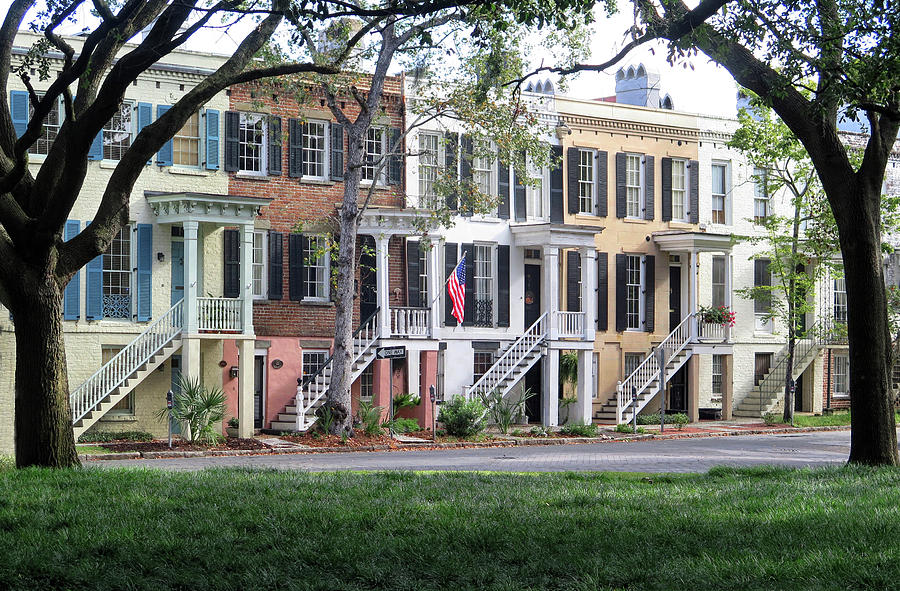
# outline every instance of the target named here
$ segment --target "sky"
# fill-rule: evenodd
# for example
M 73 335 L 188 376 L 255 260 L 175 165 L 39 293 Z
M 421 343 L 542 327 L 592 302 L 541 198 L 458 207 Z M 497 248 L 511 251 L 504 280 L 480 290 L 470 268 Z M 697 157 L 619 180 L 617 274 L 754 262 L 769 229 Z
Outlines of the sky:
M 620 65 L 625 66 L 642 63 L 649 69 L 655 69 L 660 75 L 660 95 L 670 94 L 676 110 L 714 115 L 731 116 L 735 114 L 736 85 L 729 73 L 713 63 L 703 54 L 692 57 L 687 62 L 672 66 L 665 61 L 666 51 L 662 44 L 648 44 L 632 52 Z M 615 54 L 625 43 L 624 34 L 633 21 L 629 3 L 622 1 L 623 10 L 609 18 L 598 9 L 595 13 L 596 23 L 592 30 L 591 53 L 592 64 L 605 61 Z M 566 94 L 580 98 L 591 99 L 613 95 L 615 90 L 614 76 L 618 66 L 606 72 L 587 72 L 569 78 Z M 186 48 L 206 52 L 212 46 L 216 52 L 226 53 L 235 48 L 241 36 L 237 29 L 229 32 L 212 31 L 206 32 Z M 10 4 L 9 0 L 0 0 L 0 8 L 5 13 Z M 84 7 L 80 12 L 84 21 L 92 20 Z M 532 64 L 536 67 L 542 64 L 539 53 Z M 80 27 L 76 26 L 63 31 L 69 33 L 77 33 Z

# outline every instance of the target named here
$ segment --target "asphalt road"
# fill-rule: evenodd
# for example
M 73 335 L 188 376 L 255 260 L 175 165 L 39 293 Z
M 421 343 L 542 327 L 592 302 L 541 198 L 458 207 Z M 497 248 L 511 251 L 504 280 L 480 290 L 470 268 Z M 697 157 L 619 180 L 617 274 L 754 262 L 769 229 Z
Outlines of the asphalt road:
M 103 468 L 122 467 L 142 467 L 170 470 L 200 470 L 208 468 L 239 467 L 290 469 L 309 471 L 351 470 L 439 470 L 462 471 L 529 471 L 540 472 L 585 471 L 694 472 L 702 472 L 719 465 L 737 466 L 776 465 L 795 467 L 810 467 L 842 464 L 848 458 L 850 431 L 828 431 L 769 435 L 756 435 L 610 443 L 414 451 L 333 453 L 191 458 L 149 460 L 95 461 L 87 465 Z

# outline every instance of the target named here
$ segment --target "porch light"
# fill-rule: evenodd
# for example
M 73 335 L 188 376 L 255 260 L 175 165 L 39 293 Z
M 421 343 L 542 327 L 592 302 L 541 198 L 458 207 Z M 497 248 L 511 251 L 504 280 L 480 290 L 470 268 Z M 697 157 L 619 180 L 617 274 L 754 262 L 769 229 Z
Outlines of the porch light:
M 239 374 L 239 367 L 237 366 L 231 366 L 229 370 L 229 377 L 232 379 L 237 378 Z
M 165 254 L 162 252 L 157 252 L 157 260 L 160 262 L 164 261 L 165 257 Z

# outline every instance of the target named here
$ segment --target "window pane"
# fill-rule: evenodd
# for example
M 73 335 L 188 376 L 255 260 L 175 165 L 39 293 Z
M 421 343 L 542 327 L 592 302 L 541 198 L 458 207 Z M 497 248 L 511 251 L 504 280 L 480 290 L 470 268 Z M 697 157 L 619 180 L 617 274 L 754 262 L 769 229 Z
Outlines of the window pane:
M 41 133 L 33 145 L 29 147 L 28 154 L 40 154 L 45 155 L 49 153 L 50 147 L 57 136 L 62 122 L 62 118 L 60 104 L 60 100 L 56 100 L 44 120 Z M 29 99 L 29 122 L 34 116 L 34 108 L 32 103 Z M 38 93 L 38 97 L 43 97 L 43 93 Z
M 474 148 L 475 154 L 473 158 L 472 165 L 473 182 L 476 188 L 482 193 L 486 195 L 493 195 L 493 173 L 494 163 L 493 159 L 485 155 L 491 151 L 490 143 L 483 140 L 476 140 Z
M 303 169 L 302 174 L 307 177 L 320 178 L 325 178 L 326 138 L 326 124 L 323 122 L 309 122 L 304 126 L 305 132 L 302 139 L 303 159 Z
M 253 237 L 252 268 L 252 293 L 254 297 L 265 297 L 266 293 L 265 243 L 265 234 L 262 232 L 254 232 Z
M 426 201 L 419 205 L 426 206 L 435 195 L 434 190 L 434 184 L 438 177 L 439 167 L 439 142 L 440 138 L 438 134 L 420 133 L 418 137 L 419 141 L 419 192 L 420 198 Z
M 306 242 L 306 255 L 305 266 L 306 276 L 305 280 L 306 286 L 306 297 L 314 299 L 327 299 L 329 294 L 328 259 L 330 255 L 327 245 L 327 240 L 322 237 L 307 237 Z
M 190 166 L 195 167 L 199 165 L 199 145 L 200 139 L 199 116 L 199 112 L 192 114 L 183 127 L 173 138 L 173 161 L 175 165 Z
M 726 261 L 725 257 L 715 255 L 712 259 L 712 306 L 725 306 Z
M 639 329 L 642 327 L 641 318 L 641 279 L 642 281 L 641 256 L 629 255 L 626 259 L 626 327 L 632 329 Z
M 384 130 L 380 128 L 370 128 L 367 133 L 365 147 L 366 164 L 362 169 L 362 179 L 366 181 L 371 181 L 376 182 L 376 174 L 378 183 L 383 180 L 383 169 L 378 171 L 384 152 Z
M 685 181 L 685 162 L 682 160 L 672 160 L 672 216 L 674 220 L 684 220 L 686 215 L 686 207 L 685 200 L 686 196 Z
M 239 167 L 241 171 L 261 173 L 265 171 L 265 147 L 266 137 L 265 122 L 262 116 L 253 114 L 241 113 L 240 117 L 239 138 Z
M 108 318 L 131 319 L 131 246 L 130 242 L 131 228 L 127 226 L 120 230 L 103 256 L 103 316 Z
M 628 217 L 642 217 L 641 173 L 641 156 L 629 154 L 626 158 L 626 213 Z
M 475 311 L 474 326 L 493 326 L 493 245 L 475 245 L 475 267 L 474 271 L 475 291 Z
M 594 171 L 594 152 L 590 150 L 580 150 L 579 179 L 579 212 L 593 215 L 594 211 L 595 174 Z
M 120 160 L 122 156 L 130 146 L 132 137 L 132 104 L 129 102 L 123 102 L 118 111 L 106 125 L 102 130 L 103 154 L 103 159 Z

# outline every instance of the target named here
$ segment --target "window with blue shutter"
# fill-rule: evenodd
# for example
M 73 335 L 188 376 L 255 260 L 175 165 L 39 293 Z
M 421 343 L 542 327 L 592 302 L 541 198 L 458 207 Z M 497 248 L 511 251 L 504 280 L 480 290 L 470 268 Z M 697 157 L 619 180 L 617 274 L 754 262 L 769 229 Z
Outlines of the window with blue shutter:
M 97 320 L 102 318 L 103 312 L 102 298 L 103 284 L 103 256 L 99 255 L 87 263 L 86 272 L 86 319 L 91 320 Z
M 157 166 L 172 166 L 173 162 L 173 142 L 170 138 L 160 149 L 157 154 Z M 165 114 L 171 107 L 168 105 L 157 105 L 157 120 Z
M 137 125 L 136 134 L 140 134 L 143 129 L 152 122 L 152 105 L 149 103 L 139 102 L 137 105 Z M 147 161 L 148 165 L 152 164 L 152 159 Z
M 103 160 L 103 143 L 102 138 L 103 132 L 100 130 L 93 140 L 88 153 L 88 160 Z
M 10 112 L 17 138 L 23 136 L 27 128 L 29 116 L 29 100 L 28 93 L 24 91 L 16 91 L 10 91 Z
M 80 313 L 80 271 L 74 274 L 65 288 L 63 298 L 63 314 L 64 320 L 75 320 L 79 319 Z M 80 230 L 80 220 L 67 220 L 64 230 L 64 240 L 67 242 L 77 236 Z
M 137 224 L 137 304 L 136 308 L 138 321 L 149 321 L 152 316 L 152 224 Z
M 205 112 L 206 117 L 205 142 L 206 166 L 208 170 L 219 170 L 219 119 L 220 115 L 218 110 L 208 109 Z

